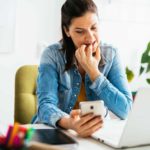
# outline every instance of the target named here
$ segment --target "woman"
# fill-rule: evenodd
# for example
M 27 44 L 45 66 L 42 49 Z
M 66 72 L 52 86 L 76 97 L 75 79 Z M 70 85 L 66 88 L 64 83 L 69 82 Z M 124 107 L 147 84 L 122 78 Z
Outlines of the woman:
M 78 103 L 81 101 L 92 101 L 102 99 L 104 102 L 106 107 L 116 115 L 122 119 L 126 118 L 132 104 L 131 94 L 128 90 L 126 76 L 120 65 L 116 49 L 108 45 L 100 45 L 99 28 L 99 22 L 97 8 L 95 4 L 92 0 L 66 0 L 61 9 L 61 18 L 62 40 L 59 42 L 48 47 L 43 53 L 39 68 L 39 73 L 37 83 L 38 111 L 33 120 L 34 123 L 41 122 L 56 127 L 58 126 L 67 129 L 74 129 L 80 136 L 85 137 L 89 136 L 102 127 L 103 123 L 102 117 L 89 114 L 81 117 L 78 108 Z

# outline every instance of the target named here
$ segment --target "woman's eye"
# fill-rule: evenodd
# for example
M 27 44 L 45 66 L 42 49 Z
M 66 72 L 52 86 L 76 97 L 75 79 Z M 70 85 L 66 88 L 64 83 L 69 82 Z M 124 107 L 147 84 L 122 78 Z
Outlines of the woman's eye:
M 76 31 L 76 33 L 81 34 L 84 32 L 82 31 Z

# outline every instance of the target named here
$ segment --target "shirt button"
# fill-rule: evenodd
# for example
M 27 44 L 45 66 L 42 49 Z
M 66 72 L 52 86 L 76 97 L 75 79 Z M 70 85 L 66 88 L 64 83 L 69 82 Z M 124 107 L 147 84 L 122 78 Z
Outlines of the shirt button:
M 76 95 L 75 93 L 74 97 L 78 96 Z
M 76 85 L 79 85 L 79 83 L 76 83 Z

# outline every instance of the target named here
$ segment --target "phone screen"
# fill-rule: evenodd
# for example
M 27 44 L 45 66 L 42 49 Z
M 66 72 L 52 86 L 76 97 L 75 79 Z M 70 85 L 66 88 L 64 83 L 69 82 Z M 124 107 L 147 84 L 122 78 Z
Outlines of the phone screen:
M 64 133 L 62 132 L 58 129 L 36 129 L 32 139 L 31 142 L 34 141 L 47 144 L 59 145 L 66 144 L 76 144 L 77 142 L 73 139 Z

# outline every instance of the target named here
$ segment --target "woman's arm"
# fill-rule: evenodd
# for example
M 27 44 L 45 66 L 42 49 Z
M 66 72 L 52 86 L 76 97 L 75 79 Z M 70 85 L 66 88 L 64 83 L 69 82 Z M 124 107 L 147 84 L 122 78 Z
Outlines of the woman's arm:
M 108 108 L 110 110 L 115 114 L 122 119 L 124 119 L 126 118 L 128 113 L 131 108 L 132 102 L 132 96 L 130 90 L 128 89 L 128 85 L 125 73 L 121 65 L 121 63 L 115 49 L 112 49 L 114 53 L 113 60 L 111 67 L 108 74 L 107 79 L 101 72 L 101 75 L 97 77 L 97 78 L 92 84 L 90 87 L 99 97 L 99 98 L 104 100 L 105 104 Z
M 57 105 L 59 100 L 58 95 L 58 77 L 57 66 L 54 54 L 52 49 L 48 48 L 43 52 L 41 59 L 40 65 L 39 68 L 39 72 L 37 82 L 37 89 L 38 107 L 38 114 L 37 112 L 38 117 L 38 121 L 44 123 L 48 124 L 52 126 L 56 127 L 56 123 L 59 119 L 63 117 L 68 116 L 68 114 L 67 114 L 58 108 Z

